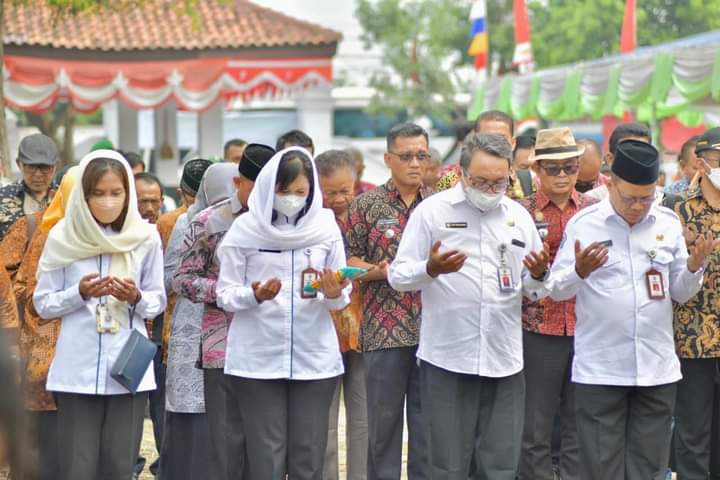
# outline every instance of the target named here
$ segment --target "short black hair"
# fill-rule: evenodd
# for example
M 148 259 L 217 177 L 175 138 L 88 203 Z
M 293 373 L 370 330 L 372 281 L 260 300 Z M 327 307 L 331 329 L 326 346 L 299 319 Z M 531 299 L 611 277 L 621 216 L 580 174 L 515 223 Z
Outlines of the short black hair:
M 531 149 L 535 147 L 536 137 L 529 135 L 521 135 L 516 137 L 515 152 L 520 149 Z
M 142 158 L 139 154 L 134 152 L 124 151 L 120 149 L 115 149 L 113 150 L 122 155 L 126 160 L 132 169 L 137 165 L 141 165 L 145 172 L 145 164 L 142 159 Z
M 326 177 L 332 176 L 336 172 L 343 169 L 349 169 L 354 177 L 356 173 L 355 163 L 351 155 L 345 150 L 332 149 L 319 154 L 315 159 L 315 163 L 319 176 Z
M 489 110 L 480 114 L 476 120 L 474 127 L 475 131 L 479 131 L 481 123 L 487 121 L 493 121 L 505 123 L 509 126 L 511 135 L 512 137 L 514 134 L 514 121 L 512 117 L 508 114 L 504 112 L 497 110 Z
M 142 181 L 148 184 L 155 184 L 159 186 L 161 192 L 163 192 L 164 188 L 158 177 L 150 173 L 146 172 L 140 172 L 134 175 L 134 181 Z
M 402 123 L 394 125 L 389 131 L 386 138 L 387 150 L 390 151 L 394 147 L 395 141 L 399 138 L 411 138 L 423 136 L 428 144 L 429 146 L 429 137 L 425 129 L 418 125 L 411 123 Z
M 233 138 L 235 139 L 228 140 L 224 145 L 223 154 L 226 155 L 229 148 L 233 146 L 237 146 L 241 147 L 248 144 L 246 143 L 249 143 L 242 139 L 238 138 Z
M 625 139 L 632 137 L 639 137 L 651 139 L 650 129 L 646 125 L 636 122 L 624 123 L 618 125 L 613 131 L 609 140 L 609 151 L 614 154 L 618 144 Z
M 685 160 L 688 153 L 689 152 L 693 153 L 696 145 L 700 137 L 701 136 L 697 135 L 689 138 L 682 146 L 680 151 L 678 155 L 678 161 Z
M 309 185 L 309 193 L 306 201 L 306 205 L 301 211 L 296 219 L 296 223 L 306 214 L 312 204 L 314 196 L 314 178 L 313 165 L 311 159 L 301 151 L 295 150 L 285 153 L 281 158 L 278 167 L 275 185 L 278 191 L 285 190 L 294 180 L 303 175 L 307 178 Z M 273 214 L 273 221 L 275 218 L 275 214 Z
M 276 152 L 292 146 L 298 146 L 307 149 L 310 153 L 314 153 L 314 145 L 311 137 L 301 130 L 294 129 L 285 133 L 278 138 L 276 142 Z

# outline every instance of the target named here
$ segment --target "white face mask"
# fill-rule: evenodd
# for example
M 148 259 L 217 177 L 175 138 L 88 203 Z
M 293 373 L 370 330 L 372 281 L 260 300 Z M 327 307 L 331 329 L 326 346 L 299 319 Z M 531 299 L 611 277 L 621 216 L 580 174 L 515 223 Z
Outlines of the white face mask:
M 279 213 L 289 218 L 294 216 L 300 212 L 306 205 L 307 198 L 306 196 L 290 195 L 280 195 L 276 193 L 274 197 L 274 201 L 273 208 Z
M 708 177 L 714 188 L 720 190 L 720 168 L 711 168 L 710 172 L 708 175 Z
M 505 191 L 493 194 L 488 194 L 466 185 L 463 185 L 465 195 L 469 203 L 479 210 L 484 212 L 493 209 L 498 205 L 505 193 Z

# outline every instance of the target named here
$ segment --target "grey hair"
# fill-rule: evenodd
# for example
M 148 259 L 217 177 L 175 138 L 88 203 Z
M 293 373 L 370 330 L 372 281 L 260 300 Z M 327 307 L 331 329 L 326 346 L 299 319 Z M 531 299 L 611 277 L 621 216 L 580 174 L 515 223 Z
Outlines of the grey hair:
M 509 167 L 512 161 L 512 152 L 510 144 L 504 136 L 495 134 L 491 134 L 473 133 L 464 141 L 460 158 L 460 165 L 463 170 L 467 170 L 475 153 L 479 152 L 483 152 L 490 155 L 507 160 Z
M 350 153 L 344 150 L 332 149 L 319 154 L 315 159 L 315 164 L 319 175 L 323 177 L 327 177 L 331 176 L 340 170 L 347 169 L 352 173 L 354 178 L 356 175 L 355 163 Z

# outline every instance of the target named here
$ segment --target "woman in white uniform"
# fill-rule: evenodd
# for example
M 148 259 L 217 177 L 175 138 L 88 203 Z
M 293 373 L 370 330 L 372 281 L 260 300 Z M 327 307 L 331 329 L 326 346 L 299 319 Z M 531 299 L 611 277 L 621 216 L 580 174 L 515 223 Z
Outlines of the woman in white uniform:
M 98 150 L 87 155 L 80 164 L 79 180 L 71 193 L 65 217 L 51 230 L 39 264 L 37 286 L 33 296 L 35 309 L 43 319 L 61 318 L 61 329 L 54 358 L 48 376 L 47 389 L 56 393 L 58 405 L 59 456 L 61 469 L 59 478 L 67 480 L 87 479 L 129 480 L 132 476 L 148 392 L 155 388 L 152 363 L 147 368 L 135 395 L 111 377 L 110 371 L 134 328 L 143 336 L 147 336 L 144 319 L 153 318 L 163 311 L 166 302 L 163 281 L 163 265 L 160 239 L 156 229 L 140 217 L 130 167 L 120 154 L 109 150 Z
M 227 342 L 225 373 L 233 377 L 233 386 L 247 434 L 247 474 L 250 479 L 283 480 L 286 474 L 293 480 L 320 480 L 327 437 L 329 409 L 338 376 L 343 373 L 343 364 L 330 311 L 344 308 L 348 304 L 351 287 L 348 282 L 339 282 L 331 272 L 346 266 L 343 241 L 332 211 L 324 209 L 316 171 L 310 154 L 302 148 L 292 147 L 276 154 L 261 171 L 249 200 L 249 212 L 235 221 L 219 248 L 220 270 L 217 292 L 218 307 L 234 314 Z M 303 285 L 314 278 L 321 279 L 320 290 L 313 295 L 303 294 Z

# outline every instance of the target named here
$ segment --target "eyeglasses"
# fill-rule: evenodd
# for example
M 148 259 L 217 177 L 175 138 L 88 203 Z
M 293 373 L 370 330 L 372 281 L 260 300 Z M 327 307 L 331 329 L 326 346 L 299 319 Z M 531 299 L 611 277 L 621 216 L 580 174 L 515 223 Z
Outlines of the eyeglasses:
M 566 175 L 573 175 L 578 172 L 579 168 L 579 163 L 573 163 L 569 164 L 561 165 L 552 164 L 548 165 L 544 162 L 541 161 L 540 164 L 541 168 L 550 176 L 558 176 L 564 171 Z
M 505 177 L 497 181 L 493 182 L 480 177 L 471 177 L 466 170 L 464 174 L 467 181 L 471 187 L 485 193 L 491 193 L 495 194 L 504 192 L 507 188 L 509 183 L 509 178 Z
M 431 160 L 431 156 L 427 153 L 423 152 L 413 153 L 398 153 L 390 151 L 388 153 L 394 155 L 400 159 L 404 163 L 410 163 L 415 157 L 420 163 Z
M 702 152 L 697 156 L 701 159 L 711 168 L 717 168 L 720 164 L 720 155 L 718 155 L 713 152 Z
M 623 202 L 627 207 L 631 207 L 636 203 L 640 203 L 641 205 L 646 207 L 652 205 L 656 199 L 656 195 L 654 192 L 652 195 L 644 197 L 640 197 L 626 196 L 618 191 L 617 193 Z
M 48 174 L 52 172 L 55 166 L 51 165 L 45 165 L 27 164 L 23 163 L 23 169 L 33 174 L 39 172 L 43 174 Z

